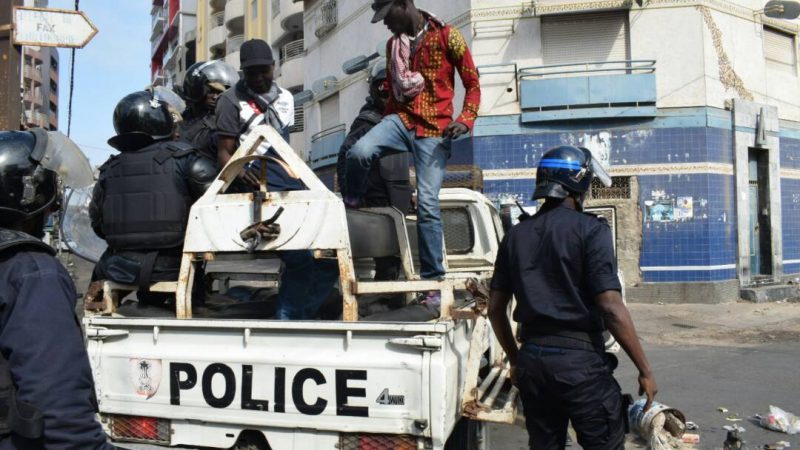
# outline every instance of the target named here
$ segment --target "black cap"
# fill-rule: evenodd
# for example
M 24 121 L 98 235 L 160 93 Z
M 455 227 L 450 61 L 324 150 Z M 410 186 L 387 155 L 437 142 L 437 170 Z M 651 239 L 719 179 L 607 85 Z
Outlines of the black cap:
M 240 48 L 240 68 L 243 69 L 255 66 L 264 66 L 273 65 L 275 62 L 270 46 L 264 41 L 260 39 L 252 39 L 243 43 Z
M 371 21 L 372 23 L 376 23 L 380 22 L 385 18 L 394 2 L 394 0 L 374 0 L 372 7 L 375 13 Z

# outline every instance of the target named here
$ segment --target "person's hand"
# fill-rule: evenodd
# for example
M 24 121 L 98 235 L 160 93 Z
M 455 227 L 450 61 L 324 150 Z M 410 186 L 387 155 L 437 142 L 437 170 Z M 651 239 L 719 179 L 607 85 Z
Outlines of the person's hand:
M 658 391 L 655 379 L 651 373 L 640 373 L 638 377 L 638 381 L 640 386 L 639 391 L 639 395 L 647 395 L 647 401 L 643 410 L 644 413 L 650 408 L 655 397 Z
M 244 168 L 238 176 L 239 178 L 248 184 L 257 188 L 260 186 L 260 181 L 257 172 L 253 169 Z
M 469 129 L 463 123 L 454 121 L 449 124 L 445 129 L 443 133 L 443 138 L 455 139 L 462 135 L 468 133 Z

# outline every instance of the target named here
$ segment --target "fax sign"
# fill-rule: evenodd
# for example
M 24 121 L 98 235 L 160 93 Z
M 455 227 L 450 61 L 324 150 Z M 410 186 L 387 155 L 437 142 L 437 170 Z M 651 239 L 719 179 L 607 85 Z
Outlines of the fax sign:
M 69 10 L 26 7 L 14 7 L 14 27 L 13 40 L 15 45 L 23 45 L 53 47 L 83 48 L 94 36 L 99 31 L 86 16 L 83 12 Z

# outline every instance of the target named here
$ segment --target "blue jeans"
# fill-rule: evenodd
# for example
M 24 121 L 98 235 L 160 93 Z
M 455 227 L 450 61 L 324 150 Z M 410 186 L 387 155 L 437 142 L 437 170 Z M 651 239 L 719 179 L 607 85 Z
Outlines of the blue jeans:
M 317 260 L 313 256 L 313 252 L 306 250 L 278 251 L 278 255 L 284 263 L 284 269 L 278 294 L 278 306 L 276 318 L 280 320 L 309 320 L 313 319 L 321 306 L 333 290 L 335 284 L 339 277 L 338 264 L 335 260 L 321 259 Z
M 422 279 L 441 279 L 445 273 L 443 262 L 443 229 L 440 210 L 439 195 L 446 169 L 446 163 L 450 155 L 451 140 L 442 138 L 417 138 L 414 130 L 408 130 L 397 115 L 388 115 L 353 146 L 347 154 L 346 169 L 346 182 L 348 194 L 358 198 L 363 197 L 366 188 L 367 178 L 371 165 L 387 151 L 408 151 L 413 153 L 416 172 L 417 194 L 418 239 Z

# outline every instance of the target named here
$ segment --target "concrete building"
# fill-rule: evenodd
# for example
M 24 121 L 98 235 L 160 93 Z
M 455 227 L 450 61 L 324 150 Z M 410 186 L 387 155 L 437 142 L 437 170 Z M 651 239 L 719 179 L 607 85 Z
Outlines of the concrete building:
M 476 165 L 482 170 L 485 192 L 499 202 L 512 199 L 535 208 L 530 198 L 535 182 L 535 167 L 544 150 L 560 144 L 585 145 L 608 166 L 614 178 L 614 187 L 592 189 L 590 205 L 602 209 L 612 222 L 629 300 L 655 302 L 729 302 L 757 283 L 779 283 L 800 273 L 800 120 L 800 86 L 797 56 L 798 22 L 765 18 L 762 0 L 649 0 L 640 5 L 629 0 L 543 0 L 528 2 L 501 0 L 417 0 L 417 4 L 458 27 L 469 42 L 480 72 L 483 91 L 481 113 L 472 136 L 454 144 L 450 165 Z M 366 71 L 346 76 L 341 62 L 359 55 L 369 55 L 389 37 L 384 25 L 371 25 L 371 2 L 363 0 L 306 0 L 305 5 L 306 86 L 313 86 L 314 100 L 305 106 L 306 139 L 311 165 L 330 183 L 339 144 L 367 94 Z
M 276 83 L 295 94 L 304 90 L 304 60 L 305 54 L 303 20 L 303 5 L 302 1 L 284 0 L 198 0 L 197 7 L 198 20 L 196 34 L 197 60 L 223 59 L 234 67 L 239 68 L 239 49 L 243 41 L 256 38 L 265 40 L 271 45 L 276 59 Z M 302 106 L 297 106 L 295 117 L 295 124 L 291 129 L 290 144 L 305 159 L 304 119 Z
M 39 127 L 52 130 L 58 129 L 59 52 L 56 48 L 47 47 L 25 46 L 22 49 L 22 89 L 23 117 L 24 125 L 28 127 Z M 26 0 L 25 6 L 46 8 L 48 4 L 47 0 Z
M 195 39 L 197 0 L 153 0 L 151 12 L 151 81 L 153 85 L 161 85 L 170 87 L 182 84 L 186 69 L 195 62 Z

